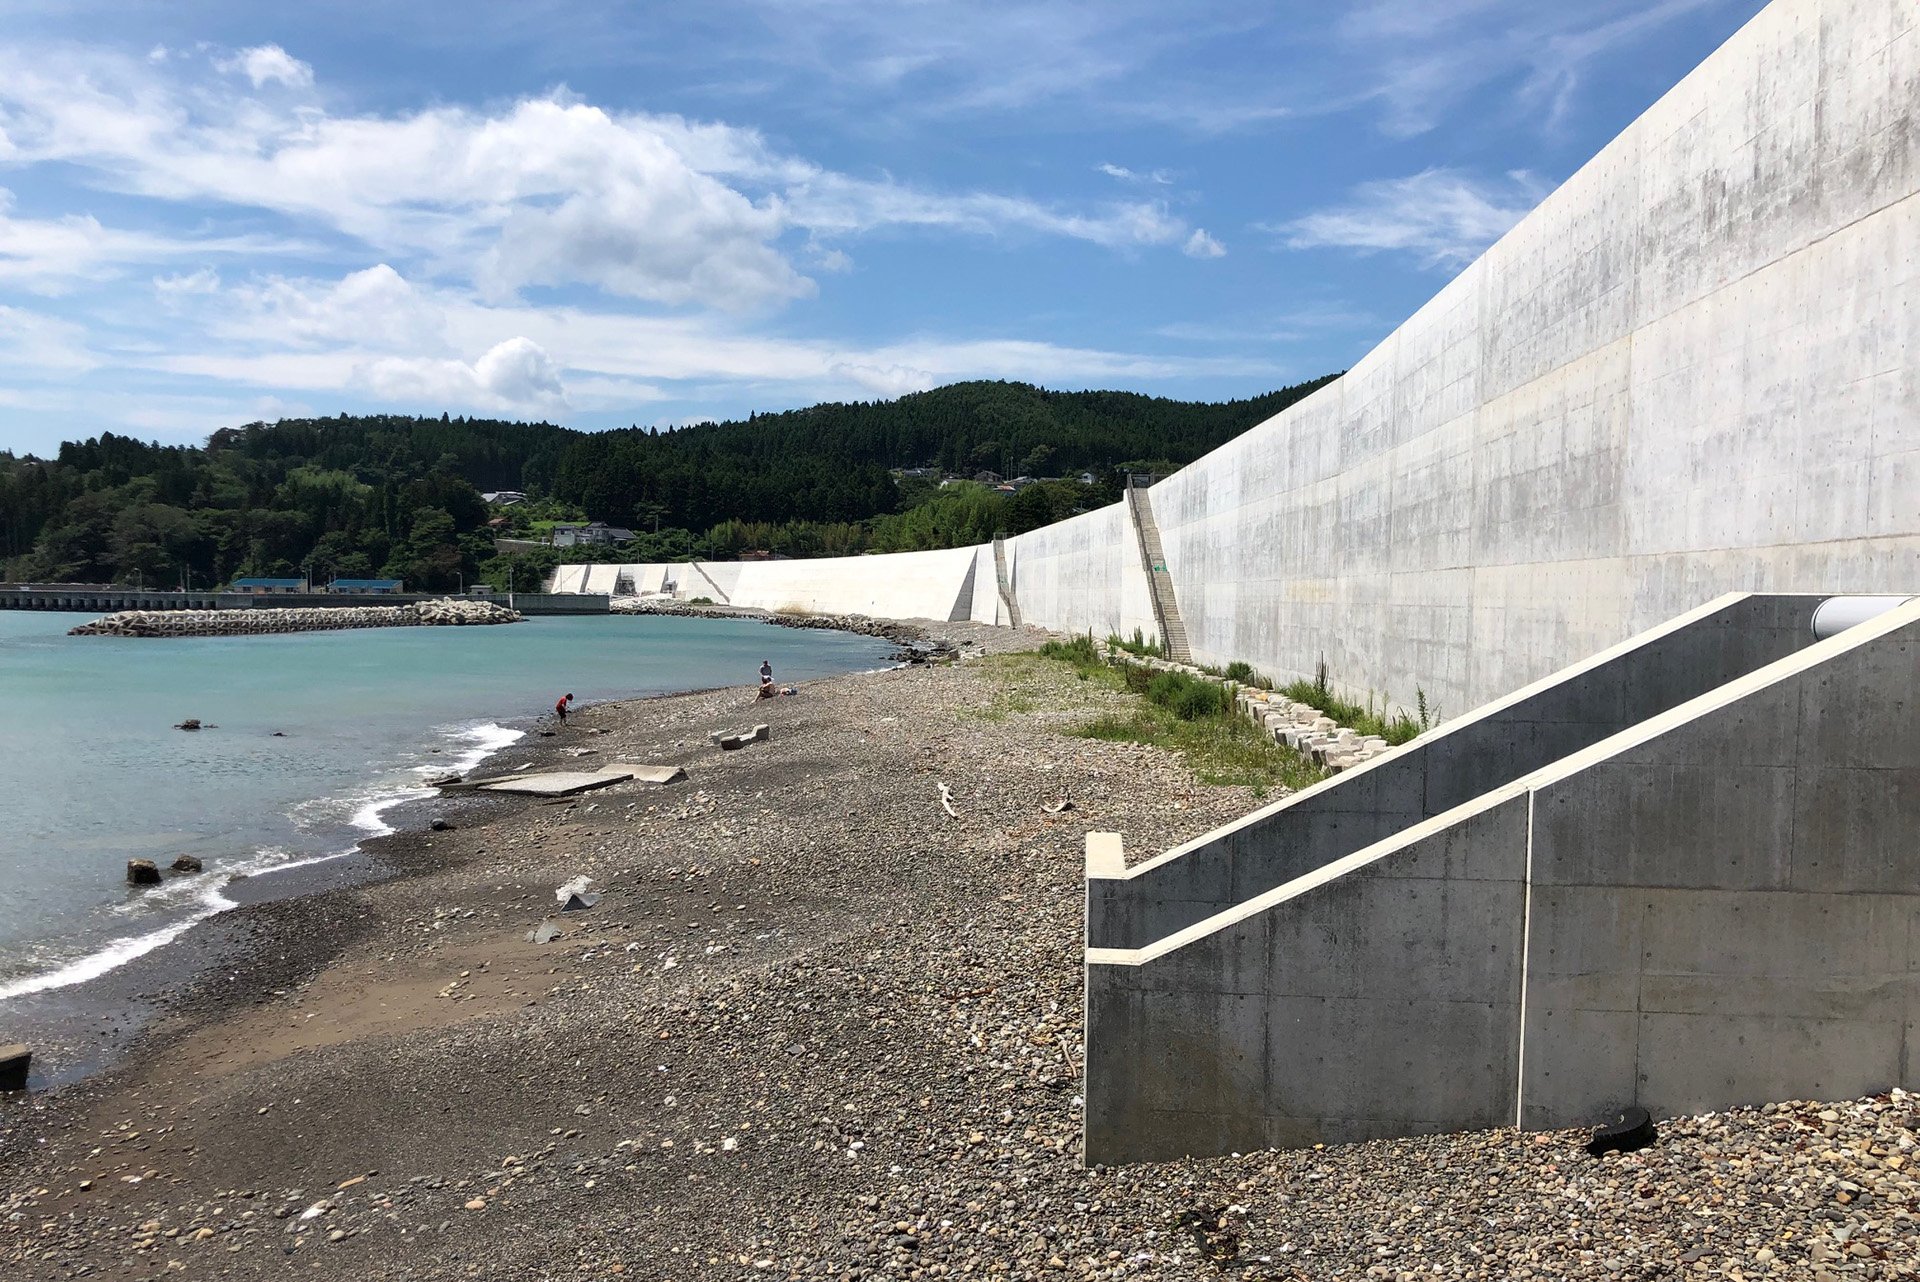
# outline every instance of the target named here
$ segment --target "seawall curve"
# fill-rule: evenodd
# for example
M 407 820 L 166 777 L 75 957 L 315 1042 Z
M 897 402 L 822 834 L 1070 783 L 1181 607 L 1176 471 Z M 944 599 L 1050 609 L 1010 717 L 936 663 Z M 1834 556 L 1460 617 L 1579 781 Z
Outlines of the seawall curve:
M 1488 701 L 1727 591 L 1911 592 L 1920 582 L 1920 13 L 1910 0 L 1775 0 L 1342 378 L 1153 487 L 1149 496 L 1195 660 L 1244 660 L 1279 678 L 1310 674 L 1323 658 L 1336 684 L 1408 704 L 1420 690 L 1446 714 Z M 1006 540 L 1010 585 L 1026 622 L 1068 631 L 1153 632 L 1152 602 L 1125 504 Z M 970 606 L 971 618 L 1003 623 L 991 545 L 970 552 L 703 567 L 733 574 L 767 605 L 911 617 Z

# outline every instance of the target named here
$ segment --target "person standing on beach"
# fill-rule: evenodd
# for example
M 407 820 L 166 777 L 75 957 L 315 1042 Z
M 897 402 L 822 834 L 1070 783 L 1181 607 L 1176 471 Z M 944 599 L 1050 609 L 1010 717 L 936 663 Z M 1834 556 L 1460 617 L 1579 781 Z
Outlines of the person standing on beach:
M 763 685 L 772 683 L 773 678 L 771 665 L 769 659 L 763 659 L 759 672 L 760 680 Z
M 575 699 L 573 693 L 567 693 L 555 702 L 555 713 L 560 723 L 564 725 L 566 721 L 570 703 Z

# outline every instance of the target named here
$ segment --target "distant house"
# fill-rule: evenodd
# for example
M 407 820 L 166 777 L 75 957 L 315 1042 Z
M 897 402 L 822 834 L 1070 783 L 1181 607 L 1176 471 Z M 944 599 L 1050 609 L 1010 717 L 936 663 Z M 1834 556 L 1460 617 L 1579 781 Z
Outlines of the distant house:
M 328 591 L 346 594 L 396 594 L 403 592 L 403 581 L 396 579 L 335 579 L 328 586 Z
M 284 593 L 298 593 L 306 590 L 306 581 L 300 578 L 251 577 L 235 579 L 231 585 L 231 591 L 238 593 L 265 594 Z
M 1084 485 L 1092 485 L 1097 483 L 1097 479 L 1093 472 L 1089 471 L 1084 471 L 1078 475 L 1079 482 Z
M 983 470 L 976 473 L 973 479 L 977 482 L 994 485 L 1000 484 L 1003 478 L 998 473 L 988 470 Z
M 592 522 L 583 524 L 566 523 L 554 525 L 552 532 L 552 545 L 558 547 L 567 547 L 585 545 L 604 545 L 628 542 L 635 538 L 633 530 L 608 525 L 602 522 Z
M 484 492 L 480 495 L 487 504 L 499 506 L 512 506 L 526 501 L 527 496 L 524 492 L 504 490 L 493 492 Z

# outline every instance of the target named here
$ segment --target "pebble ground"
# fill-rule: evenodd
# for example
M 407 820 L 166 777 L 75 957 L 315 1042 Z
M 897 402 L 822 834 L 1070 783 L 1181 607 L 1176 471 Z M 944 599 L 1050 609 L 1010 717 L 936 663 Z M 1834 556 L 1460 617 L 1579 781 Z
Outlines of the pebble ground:
M 131 1058 L 89 1082 L 0 1104 L 0 1277 L 423 1279 L 697 1278 L 1836 1279 L 1908 1277 L 1916 1270 L 1915 1100 L 1900 1093 L 1852 1103 L 1797 1102 L 1662 1123 L 1660 1143 L 1636 1154 L 1589 1158 L 1577 1133 L 1491 1132 L 1105 1170 L 1080 1165 L 1082 842 L 1087 830 L 1120 830 L 1142 858 L 1260 804 L 1247 790 L 1204 786 L 1162 751 L 1060 733 L 1120 696 L 1035 659 L 969 658 L 956 665 L 843 678 L 758 707 L 735 690 L 591 709 L 524 758 L 684 761 L 691 778 L 666 789 L 632 784 L 552 805 L 488 799 L 448 808 L 454 831 L 405 833 L 383 852 L 404 874 L 377 885 L 244 910 L 256 937 L 247 963 L 206 979 Z M 546 946 L 523 937 L 554 909 L 553 888 L 584 873 L 605 897 Z M 722 755 L 706 734 L 767 719 L 773 741 Z M 1003 630 L 951 628 L 941 635 L 978 651 L 1023 643 Z

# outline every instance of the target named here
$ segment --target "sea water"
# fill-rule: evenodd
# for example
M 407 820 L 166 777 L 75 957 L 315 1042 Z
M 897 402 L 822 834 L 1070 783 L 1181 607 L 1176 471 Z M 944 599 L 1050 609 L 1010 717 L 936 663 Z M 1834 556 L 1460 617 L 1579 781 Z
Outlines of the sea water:
M 639 616 L 554 617 L 501 626 L 388 628 L 225 638 L 67 637 L 79 615 L 0 611 L 0 1000 L 86 981 L 144 955 L 233 904 L 221 891 L 235 873 L 251 875 L 350 853 L 360 839 L 390 831 L 381 816 L 397 804 L 432 794 L 423 780 L 470 768 L 523 737 L 565 692 L 581 703 L 727 685 L 753 686 L 764 658 L 782 684 L 885 665 L 886 642 L 837 632 L 780 628 L 745 620 Z M 205 869 L 141 891 L 126 885 L 125 863 L 138 856 L 165 867 L 181 853 L 200 857 Z M 173 728 L 190 717 L 209 727 L 192 733 Z

